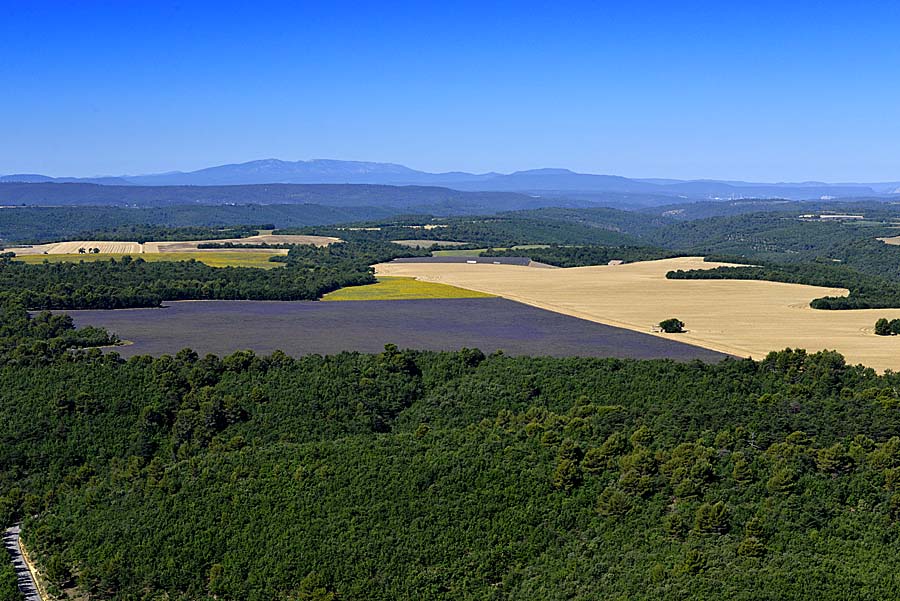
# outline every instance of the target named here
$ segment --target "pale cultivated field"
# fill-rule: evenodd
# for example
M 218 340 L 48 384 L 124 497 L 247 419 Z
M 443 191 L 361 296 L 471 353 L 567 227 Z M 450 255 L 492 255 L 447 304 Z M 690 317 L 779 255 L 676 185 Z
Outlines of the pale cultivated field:
M 887 244 L 892 245 L 900 245 L 900 236 L 896 236 L 892 237 L 884 238 L 879 238 L 879 240 Z
M 412 276 L 424 281 L 438 282 L 496 295 L 527 304 L 601 323 L 646 332 L 663 319 L 677 317 L 686 323 L 687 334 L 657 335 L 744 357 L 762 358 L 770 351 L 793 347 L 812 351 L 831 349 L 839 351 L 852 363 L 862 363 L 878 370 L 891 369 L 900 372 L 900 336 L 880 337 L 873 334 L 874 323 L 879 317 L 900 318 L 900 309 L 882 310 L 830 311 L 813 310 L 807 305 L 813 298 L 848 294 L 847 290 L 758 281 L 698 280 L 666 280 L 665 275 L 669 270 L 710 268 L 725 264 L 703 262 L 699 256 L 620 265 L 547 270 L 505 265 L 451 263 L 447 264 L 397 263 L 376 265 L 376 274 L 388 276 Z
M 318 246 L 323 246 L 339 241 L 338 238 L 319 236 L 297 235 L 274 235 L 268 234 L 248 237 L 217 240 L 183 241 L 179 242 L 149 242 L 142 244 L 135 242 L 87 241 L 74 241 L 44 244 L 25 247 L 14 247 L 10 248 L 17 256 L 46 254 L 50 255 L 77 254 L 79 248 L 99 248 L 101 254 L 128 254 L 180 252 L 191 252 L 199 250 L 206 252 L 241 252 L 245 249 L 198 249 L 198 244 L 209 242 L 217 243 L 252 244 L 266 243 L 271 245 L 284 244 L 312 244 Z M 270 254 L 286 254 L 286 250 L 273 249 Z M 259 252 L 259 249 L 246 249 L 252 252 Z
M 23 247 L 9 248 L 18 255 L 55 254 L 77 254 L 82 247 L 87 251 L 93 248 L 99 248 L 102 254 L 114 253 L 119 254 L 138 254 L 142 252 L 140 243 L 134 242 L 87 241 L 86 241 L 71 241 Z
M 144 244 L 144 252 L 189 252 L 197 249 L 198 244 L 205 243 L 229 243 L 245 245 L 261 244 L 263 243 L 272 245 L 285 244 L 311 244 L 317 246 L 324 246 L 341 240 L 333 237 L 305 235 L 277 235 L 267 234 L 241 238 L 213 240 L 170 242 L 149 242 Z M 208 251 L 213 249 L 199 249 Z M 237 249 L 227 249 L 232 251 Z

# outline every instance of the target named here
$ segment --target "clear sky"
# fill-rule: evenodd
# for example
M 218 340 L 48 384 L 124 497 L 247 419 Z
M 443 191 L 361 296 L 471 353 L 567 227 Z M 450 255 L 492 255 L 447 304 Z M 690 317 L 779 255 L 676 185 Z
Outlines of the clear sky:
M 30 172 L 79 176 L 183 170 L 270 157 L 288 160 L 329 158 L 394 162 L 425 170 L 508 171 L 541 167 L 567 167 L 578 171 L 639 177 L 722 178 L 771 181 L 900 181 L 900 7 L 897 2 L 835 1 L 809 2 L 413 2 L 189 2 L 0 0 L 0 173 Z

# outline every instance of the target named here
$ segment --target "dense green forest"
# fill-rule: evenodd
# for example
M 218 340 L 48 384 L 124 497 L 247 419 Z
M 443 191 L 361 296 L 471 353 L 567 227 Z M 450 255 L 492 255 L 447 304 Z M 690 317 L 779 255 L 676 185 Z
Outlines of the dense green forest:
M 126 257 L 95 262 L 24 264 L 4 255 L 0 260 L 0 298 L 11 298 L 30 309 L 109 309 L 158 306 L 164 300 L 313 300 L 340 287 L 375 283 L 375 278 L 369 265 L 402 256 L 413 256 L 424 253 L 389 243 L 369 242 L 351 242 L 319 247 L 300 245 L 291 247 L 287 255 L 272 258 L 285 263 L 283 268 L 270 270 L 235 267 L 214 268 L 197 261 L 147 262 L 140 258 Z
M 397 212 L 392 210 L 362 207 L 330 207 L 306 204 L 256 205 L 240 204 L 236 205 L 184 205 L 149 208 L 101 207 L 20 207 L 4 209 L 0 223 L 0 245 L 31 244 L 77 239 L 93 239 L 109 231 L 122 238 L 134 239 L 131 234 L 123 234 L 133 227 L 140 236 L 145 229 L 162 228 L 217 228 L 239 226 L 243 224 L 272 224 L 281 227 L 293 227 L 317 224 L 330 224 L 388 217 Z
M 475 247 L 506 247 L 524 244 L 592 244 L 617 245 L 637 244 L 636 239 L 621 232 L 558 220 L 545 220 L 525 217 L 512 213 L 500 216 L 434 218 L 427 216 L 409 216 L 383 221 L 364 222 L 345 225 L 339 227 L 323 226 L 277 230 L 276 233 L 293 234 L 314 234 L 340 237 L 347 240 L 379 240 L 384 241 L 410 239 L 425 240 L 443 240 L 465 242 Z
M 262 358 L 245 351 L 221 359 L 182 352 L 175 357 L 119 359 L 113 354 L 64 355 L 48 364 L 7 362 L 0 370 L 0 449 L 0 521 L 24 519 L 24 537 L 54 588 L 79 590 L 98 599 L 676 599 L 891 598 L 898 586 L 894 558 L 900 550 L 900 418 L 897 376 L 846 365 L 837 353 L 776 352 L 762 361 L 726 360 L 716 365 L 662 361 L 488 357 L 473 349 L 449 354 L 388 349 L 383 354 L 293 358 L 278 353 Z
M 0 601 L 24 601 L 24 597 L 17 588 L 16 574 L 11 563 L 5 560 L 0 563 Z
M 554 245 L 544 248 L 529 248 L 500 250 L 490 249 L 482 253 L 482 256 L 526 256 L 535 261 L 561 267 L 576 267 L 594 265 L 603 265 L 613 260 L 620 260 L 626 262 L 648 261 L 682 256 L 683 253 L 650 247 L 636 246 L 562 246 Z
M 63 314 L 54 314 L 44 311 L 31 315 L 23 304 L 16 299 L 5 297 L 0 300 L 0 362 L 14 362 L 47 361 L 61 356 L 71 349 L 75 348 L 96 347 L 114 344 L 119 341 L 116 336 L 98 328 L 90 327 L 76 329 L 70 316 Z
M 574 201 L 543 199 L 519 192 L 463 191 L 436 186 L 356 184 L 294 184 L 276 183 L 198 186 L 190 185 L 156 186 L 124 185 L 101 185 L 86 183 L 34 183 L 0 182 L 0 205 L 103 207 L 158 207 L 204 205 L 210 206 L 251 204 L 260 205 L 312 205 L 324 208 L 339 208 L 368 209 L 386 214 L 430 213 L 440 215 L 479 214 L 540 207 L 562 203 L 571 206 Z
M 240 225 L 216 227 L 204 226 L 188 226 L 172 227 L 148 225 L 137 225 L 121 226 L 108 229 L 93 230 L 85 233 L 93 240 L 128 241 L 136 241 L 140 243 L 151 241 L 181 241 L 232 238 L 243 238 L 255 235 L 261 230 L 275 229 L 273 224 L 251 225 Z M 84 239 L 81 235 L 74 239 Z

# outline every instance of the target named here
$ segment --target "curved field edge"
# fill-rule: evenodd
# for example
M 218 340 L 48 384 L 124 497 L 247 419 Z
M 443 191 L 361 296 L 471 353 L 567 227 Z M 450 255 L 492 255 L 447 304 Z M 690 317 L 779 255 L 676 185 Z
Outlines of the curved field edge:
M 496 295 L 445 284 L 417 280 L 411 277 L 379 277 L 377 283 L 373 284 L 343 288 L 327 294 L 321 300 L 326 301 L 358 301 L 381 300 L 414 300 L 468 298 L 492 298 Z
M 727 263 L 704 262 L 703 257 L 684 257 L 622 265 L 543 270 L 524 267 L 497 265 L 392 263 L 375 266 L 377 275 L 410 276 L 426 281 L 449 284 L 496 295 L 530 305 L 596 322 L 647 333 L 662 320 L 673 317 L 685 321 L 687 332 L 682 334 L 655 334 L 709 349 L 744 357 L 762 358 L 771 350 L 781 348 L 805 348 L 809 350 L 837 350 L 848 359 L 879 370 L 900 370 L 900 337 L 875 337 L 873 327 L 878 318 L 900 318 L 900 309 L 873 309 L 834 311 L 820 311 L 808 307 L 812 299 L 828 296 L 836 297 L 848 294 L 846 289 L 752 280 L 675 280 L 665 278 L 669 271 L 680 269 L 705 269 L 733 266 Z

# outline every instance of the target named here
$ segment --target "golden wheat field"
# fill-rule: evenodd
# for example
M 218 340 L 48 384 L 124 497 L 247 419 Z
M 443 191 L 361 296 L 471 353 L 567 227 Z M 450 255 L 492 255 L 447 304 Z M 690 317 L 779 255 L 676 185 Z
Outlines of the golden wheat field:
M 677 317 L 686 323 L 687 333 L 662 336 L 744 357 L 761 358 L 770 351 L 790 347 L 810 350 L 835 349 L 853 363 L 861 363 L 879 370 L 890 369 L 900 372 L 900 337 L 880 337 L 873 334 L 874 323 L 879 317 L 900 318 L 900 310 L 820 311 L 808 307 L 809 300 L 822 296 L 847 294 L 847 290 L 760 281 L 700 280 L 666 280 L 665 275 L 669 270 L 710 268 L 726 264 L 704 262 L 699 256 L 612 266 L 599 266 L 550 270 L 505 265 L 475 264 L 391 263 L 375 266 L 378 275 L 415 277 L 423 281 L 443 283 L 492 294 L 568 315 L 647 333 L 664 318 Z
M 79 254 L 79 249 L 83 249 L 87 252 L 91 249 L 98 248 L 101 254 L 138 254 L 142 252 L 142 245 L 136 242 L 106 241 L 68 241 L 62 242 L 10 248 L 17 256 L 51 254 L 57 255 L 74 254 Z

